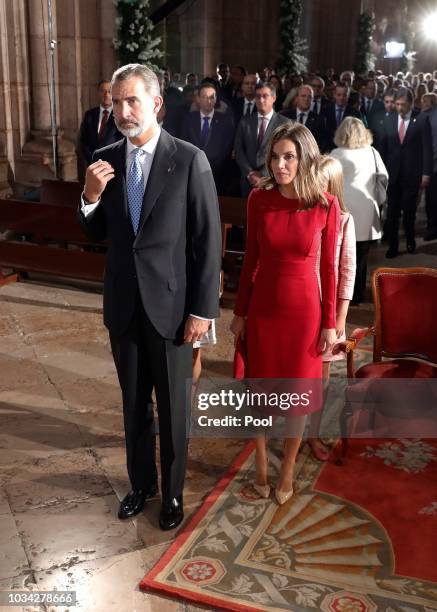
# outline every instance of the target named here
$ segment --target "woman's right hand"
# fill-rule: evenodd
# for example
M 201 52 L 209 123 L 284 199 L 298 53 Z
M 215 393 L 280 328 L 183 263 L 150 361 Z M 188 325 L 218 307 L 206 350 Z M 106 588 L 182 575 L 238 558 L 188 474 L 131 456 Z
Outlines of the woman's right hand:
M 241 316 L 234 315 L 230 325 L 230 330 L 234 335 L 236 342 L 240 336 L 242 340 L 244 340 L 246 328 L 246 318 Z

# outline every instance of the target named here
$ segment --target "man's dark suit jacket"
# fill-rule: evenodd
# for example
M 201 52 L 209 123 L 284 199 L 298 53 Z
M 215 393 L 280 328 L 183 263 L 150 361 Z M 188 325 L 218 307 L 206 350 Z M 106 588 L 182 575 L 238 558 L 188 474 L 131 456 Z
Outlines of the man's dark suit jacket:
M 368 128 L 371 130 L 374 138 L 374 145 L 377 145 L 379 125 L 381 118 L 381 116 L 385 114 L 385 109 L 384 105 L 382 101 L 378 99 L 374 99 L 369 112 L 367 114 L 365 111 L 364 101 L 360 109 L 363 116 L 366 119 Z
M 333 141 L 336 129 L 337 129 L 336 117 L 335 108 L 336 108 L 335 103 L 332 102 L 326 106 L 323 114 L 325 118 L 326 131 L 327 135 L 328 142 L 327 146 L 328 150 L 332 150 L 336 146 Z M 355 117 L 361 119 L 360 112 L 349 106 L 346 106 L 343 116 L 343 119 L 349 116 Z
M 379 152 L 382 155 L 383 140 L 385 135 L 386 129 L 385 125 L 391 115 L 397 116 L 396 110 L 391 113 L 387 113 L 384 108 L 382 111 L 374 115 L 372 119 L 372 126 L 371 130 L 373 135 L 373 145 Z
M 381 149 L 382 158 L 387 168 L 389 176 L 389 185 L 399 182 L 405 185 L 419 186 L 423 175 L 431 176 L 433 167 L 432 152 L 432 142 L 431 131 L 428 118 L 413 110 L 409 124 L 402 145 L 399 138 L 398 127 L 398 114 L 394 113 L 385 119 L 385 132 Z
M 258 126 L 258 114 L 255 113 L 249 116 L 244 116 L 240 121 L 238 126 L 234 145 L 236 160 L 240 168 L 242 177 L 246 178 L 249 173 L 253 171 L 258 171 L 265 176 L 269 175 L 265 166 L 268 143 L 273 132 L 278 126 L 289 122 L 289 119 L 273 111 L 272 117 L 269 123 L 260 147 L 258 148 L 257 136 Z
M 313 113 L 317 115 L 324 114 L 325 110 L 331 103 L 327 97 L 322 95 L 320 107 L 320 112 L 318 113 L 314 111 L 312 111 Z
M 207 140 L 203 149 L 211 166 L 218 193 L 222 193 L 223 183 L 225 179 L 223 175 L 226 163 L 231 157 L 235 132 L 233 119 L 231 113 L 223 113 L 215 111 L 211 121 Z M 201 115 L 199 111 L 193 111 L 186 115 L 183 124 L 180 137 L 184 140 L 202 149 L 200 140 L 201 134 Z
M 181 338 L 186 317 L 191 314 L 210 319 L 216 318 L 219 314 L 218 296 L 221 249 L 220 221 L 215 187 L 210 167 L 205 154 L 190 144 L 174 138 L 162 129 L 145 191 L 139 228 L 136 237 L 133 230 L 128 209 L 126 179 L 126 139 L 97 151 L 95 155 L 111 164 L 115 170 L 115 178 L 108 182 L 97 209 L 86 218 L 79 211 L 79 220 L 90 240 L 109 239 L 104 286 L 104 322 L 112 334 L 121 335 L 127 328 L 134 313 L 137 292 L 139 291 L 144 308 L 152 324 L 161 336 L 168 339 Z
M 319 115 L 309 110 L 305 126 L 310 130 L 318 144 L 320 151 L 323 153 L 327 151 L 328 143 L 325 121 L 325 117 L 323 115 Z M 298 121 L 298 116 L 297 109 L 284 109 L 280 114 L 293 121 Z
M 91 163 L 92 156 L 95 150 L 104 147 L 117 141 L 123 138 L 123 136 L 116 127 L 114 120 L 113 113 L 111 112 L 108 119 L 102 139 L 98 139 L 98 127 L 100 112 L 100 107 L 95 107 L 85 112 L 85 114 L 80 129 L 80 134 L 79 138 L 81 153 L 87 165 Z
M 235 120 L 235 125 L 238 125 L 239 122 L 244 115 L 243 115 L 245 104 L 245 100 L 244 96 L 239 98 L 234 98 L 231 103 L 232 110 L 234 114 Z M 255 100 L 253 100 L 252 115 L 257 113 L 256 105 L 255 104 Z

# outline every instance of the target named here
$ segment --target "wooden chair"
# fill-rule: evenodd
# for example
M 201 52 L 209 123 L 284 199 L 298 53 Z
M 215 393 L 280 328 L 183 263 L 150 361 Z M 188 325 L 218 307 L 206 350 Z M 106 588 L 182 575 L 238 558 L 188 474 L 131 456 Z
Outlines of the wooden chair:
M 245 251 L 237 251 L 229 248 L 228 241 L 228 235 L 232 226 L 246 226 L 247 220 L 247 200 L 242 198 L 220 196 L 219 201 L 222 237 L 222 248 L 223 270 L 229 280 L 238 287 L 240 268 L 238 263 Z M 224 289 L 222 296 L 222 306 L 231 307 L 235 299 L 235 292 Z
M 340 418 L 342 442 L 341 464 L 347 453 L 348 439 L 351 435 L 351 421 L 362 417 L 362 413 L 367 411 L 369 431 L 373 430 L 376 418 L 381 415 L 387 418 L 406 419 L 430 419 L 429 435 L 434 426 L 437 433 L 437 409 L 431 415 L 425 406 L 421 413 L 420 401 L 417 395 L 418 384 L 411 386 L 411 396 L 399 397 L 399 393 L 408 394 L 407 386 L 400 380 L 437 379 L 437 270 L 428 268 L 380 268 L 374 271 L 372 278 L 372 287 L 375 310 L 375 323 L 366 329 L 356 329 L 345 342 L 338 345 L 337 350 L 344 350 L 347 354 L 347 379 L 356 379 L 347 387 L 345 405 Z M 373 335 L 373 362 L 355 369 L 354 352 L 362 339 Z M 410 401 L 411 409 L 389 414 L 394 402 L 393 393 L 398 396 L 399 403 L 404 405 Z M 424 383 L 420 390 L 433 394 L 437 387 L 432 384 L 427 390 Z M 429 395 L 424 402 L 429 409 Z M 371 398 L 368 402 L 363 401 L 364 397 Z

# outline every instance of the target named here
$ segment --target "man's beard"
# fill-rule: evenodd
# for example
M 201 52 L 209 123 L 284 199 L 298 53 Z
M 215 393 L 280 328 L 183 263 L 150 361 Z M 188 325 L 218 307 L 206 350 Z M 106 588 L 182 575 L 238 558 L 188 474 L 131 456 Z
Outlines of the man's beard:
M 137 137 L 147 130 L 147 126 L 143 123 L 139 123 L 135 121 L 127 121 L 124 123 L 134 123 L 136 127 L 126 128 L 121 124 L 114 118 L 115 123 L 117 128 L 122 134 L 124 136 L 129 138 L 133 138 Z

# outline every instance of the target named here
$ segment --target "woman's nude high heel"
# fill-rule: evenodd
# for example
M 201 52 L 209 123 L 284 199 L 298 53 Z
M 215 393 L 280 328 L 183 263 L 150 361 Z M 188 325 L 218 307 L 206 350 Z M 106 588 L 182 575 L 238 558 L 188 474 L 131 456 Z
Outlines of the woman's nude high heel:
M 291 490 L 287 491 L 282 491 L 276 488 L 275 491 L 275 498 L 279 505 L 283 505 L 284 504 L 292 497 L 294 492 L 293 487 Z

